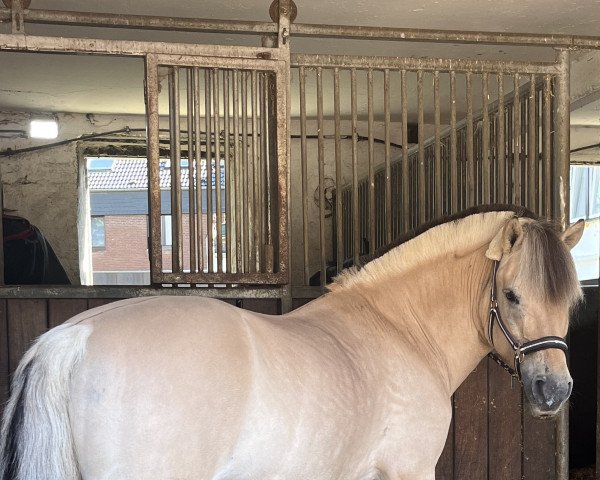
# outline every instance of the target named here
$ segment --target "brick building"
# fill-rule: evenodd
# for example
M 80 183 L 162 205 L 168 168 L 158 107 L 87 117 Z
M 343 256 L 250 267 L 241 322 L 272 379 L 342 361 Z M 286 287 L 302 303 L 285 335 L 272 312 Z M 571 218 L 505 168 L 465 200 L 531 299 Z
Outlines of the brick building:
M 87 177 L 90 202 L 92 240 L 92 262 L 94 285 L 118 284 L 149 284 L 148 219 L 147 166 L 145 158 L 89 158 L 87 162 Z M 169 160 L 162 160 L 160 168 L 161 204 L 161 228 L 163 265 L 166 272 L 170 269 L 172 249 L 171 242 L 171 200 L 169 191 L 171 176 Z M 182 210 L 184 214 L 182 219 L 184 259 L 189 260 L 190 237 L 189 212 L 189 171 L 187 167 L 187 160 L 183 159 L 181 171 L 182 199 Z M 201 173 L 201 182 L 203 202 L 202 229 L 202 241 L 205 259 L 207 244 L 206 192 L 206 169 L 203 161 Z M 224 205 L 225 191 L 224 172 L 221 176 L 222 205 Z M 184 264 L 184 270 L 189 270 L 189 264 Z

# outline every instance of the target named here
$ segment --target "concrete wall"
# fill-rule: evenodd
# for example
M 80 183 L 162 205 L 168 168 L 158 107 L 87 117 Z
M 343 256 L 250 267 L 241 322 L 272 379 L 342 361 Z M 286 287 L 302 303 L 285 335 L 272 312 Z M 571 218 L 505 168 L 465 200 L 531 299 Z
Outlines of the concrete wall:
M 78 213 L 80 205 L 79 184 L 79 163 L 77 153 L 77 142 L 71 142 L 64 145 L 8 156 L 0 156 L 0 174 L 4 187 L 4 207 L 27 219 L 41 230 L 50 242 L 73 284 L 80 284 L 78 225 Z M 144 126 L 144 117 L 87 116 L 82 114 L 67 114 L 57 114 L 59 125 L 59 137 L 55 140 L 37 140 L 13 136 L 0 138 L 0 151 L 38 146 L 78 137 L 85 134 L 100 133 L 126 127 L 136 128 Z M 29 122 L 32 117 L 31 113 L 0 111 L 0 130 L 27 130 Z

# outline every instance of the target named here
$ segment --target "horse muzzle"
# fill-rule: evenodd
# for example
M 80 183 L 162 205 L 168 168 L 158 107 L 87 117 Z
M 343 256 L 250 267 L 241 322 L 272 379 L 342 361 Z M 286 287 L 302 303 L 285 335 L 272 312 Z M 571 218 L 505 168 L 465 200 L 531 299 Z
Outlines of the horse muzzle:
M 557 414 L 560 408 L 569 397 L 572 391 L 573 381 L 569 373 L 563 374 L 555 374 L 543 372 L 528 372 L 524 369 L 522 378 L 524 391 L 534 417 L 541 418 L 552 417 Z

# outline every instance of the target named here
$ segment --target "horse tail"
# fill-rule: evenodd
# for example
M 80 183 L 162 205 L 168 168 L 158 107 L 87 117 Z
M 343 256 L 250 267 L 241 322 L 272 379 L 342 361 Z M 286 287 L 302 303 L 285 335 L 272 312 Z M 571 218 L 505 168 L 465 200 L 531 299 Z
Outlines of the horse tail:
M 63 324 L 42 335 L 26 353 L 22 359 L 16 371 L 12 382 L 10 399 L 5 409 L 0 432 L 0 480 L 75 480 L 80 478 L 69 417 L 70 383 L 72 371 L 85 353 L 88 337 L 92 330 L 92 326 L 73 324 Z

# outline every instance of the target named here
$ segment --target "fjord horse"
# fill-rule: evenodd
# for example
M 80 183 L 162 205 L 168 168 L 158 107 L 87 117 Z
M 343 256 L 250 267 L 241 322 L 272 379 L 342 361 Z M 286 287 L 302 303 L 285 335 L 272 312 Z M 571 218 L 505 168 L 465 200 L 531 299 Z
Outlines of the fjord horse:
M 580 239 L 584 225 L 578 222 L 563 232 L 521 210 L 505 208 L 487 212 L 475 210 L 426 229 L 357 269 L 343 272 L 325 295 L 286 315 L 272 316 L 245 311 L 216 300 L 194 297 L 149 297 L 121 301 L 87 311 L 43 335 L 25 355 L 15 375 L 2 426 L 0 478 L 24 480 L 266 479 L 359 480 L 388 479 L 434 479 L 435 466 L 443 448 L 451 418 L 450 396 L 491 349 L 520 376 L 534 416 L 553 416 L 570 395 L 572 384 L 564 354 L 570 309 L 582 296 L 569 250 Z

